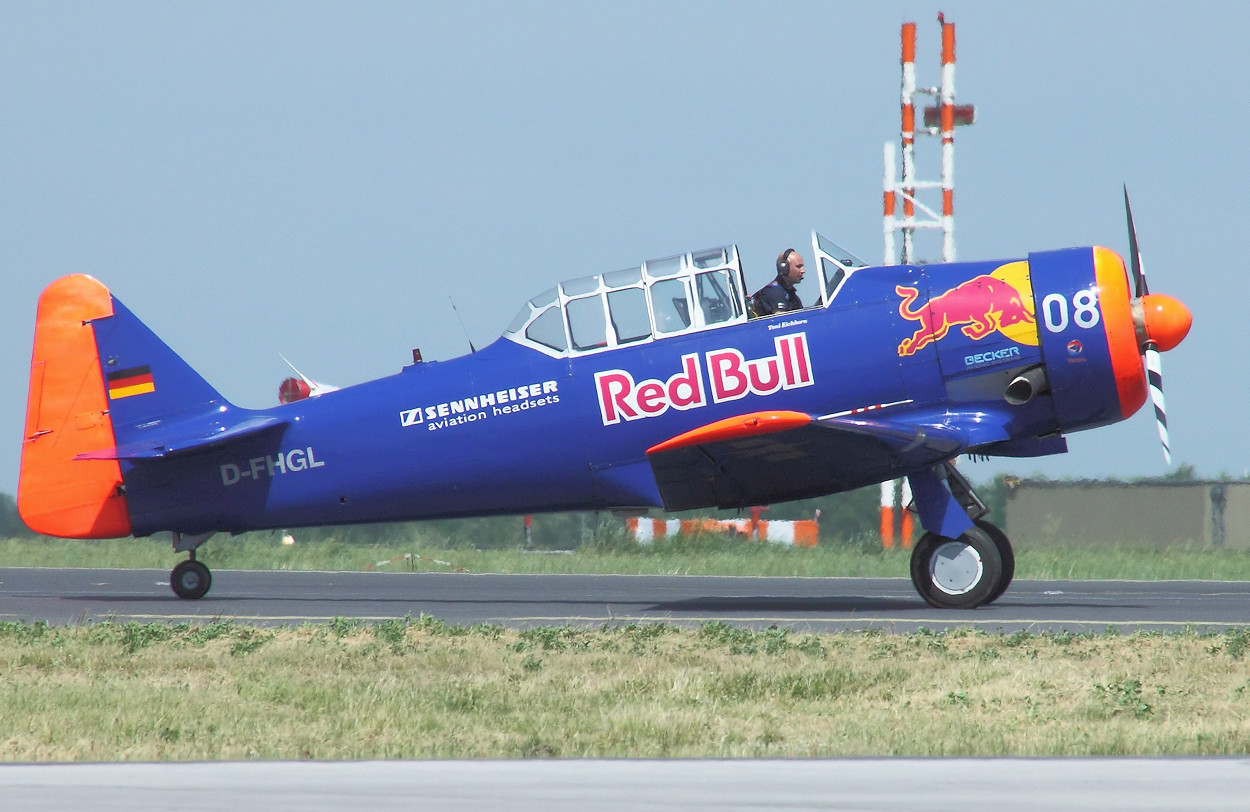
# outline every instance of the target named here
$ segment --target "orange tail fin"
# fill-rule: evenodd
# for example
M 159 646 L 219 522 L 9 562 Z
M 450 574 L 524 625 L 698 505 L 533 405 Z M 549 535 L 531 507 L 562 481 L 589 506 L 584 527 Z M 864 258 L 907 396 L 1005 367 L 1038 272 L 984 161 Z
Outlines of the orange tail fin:
M 76 459 L 77 455 L 115 446 L 105 386 L 91 320 L 113 315 L 112 297 L 105 286 L 90 276 L 78 274 L 64 277 L 52 283 L 39 296 L 17 502 L 22 520 L 34 531 L 49 535 L 73 538 L 109 538 L 129 535 L 132 529 L 118 460 Z

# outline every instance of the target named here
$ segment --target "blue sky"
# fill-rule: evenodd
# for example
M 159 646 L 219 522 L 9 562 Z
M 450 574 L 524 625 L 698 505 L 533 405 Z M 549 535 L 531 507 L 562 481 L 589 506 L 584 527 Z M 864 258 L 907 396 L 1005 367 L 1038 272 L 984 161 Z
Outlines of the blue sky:
M 242 406 L 270 406 L 287 371 L 279 352 L 315 379 L 344 386 L 396 372 L 420 346 L 427 361 L 461 355 L 468 345 L 447 298 L 452 296 L 477 347 L 499 336 L 523 301 L 558 281 L 687 250 L 737 242 L 751 288 L 765 283 L 777 250 L 806 242 L 813 227 L 870 260 L 880 260 L 882 145 L 898 138 L 899 23 L 917 21 L 919 84 L 939 83 L 939 8 L 958 26 L 957 101 L 978 105 L 978 123 L 956 135 L 956 227 L 959 259 L 1021 258 L 1031 251 L 1094 243 L 1127 249 L 1120 184 L 1128 183 L 1151 289 L 1179 296 L 1196 314 L 1190 339 L 1163 358 L 1174 458 L 1208 477 L 1250 469 L 1250 441 L 1238 425 L 1250 395 L 1244 359 L 1242 242 L 1250 108 L 1239 94 L 1250 5 L 1200 2 L 1180 13 L 1155 3 L 844 2 L 31 3 L 2 0 L 0 24 L 0 373 L 8 383 L 0 411 L 0 491 L 15 493 L 35 304 L 40 289 L 65 272 L 93 273 L 226 396 Z M 1165 472 L 1148 408 L 1122 425 L 1071 436 L 1067 456 L 967 466 L 974 481 L 1001 471 L 1056 476 L 1150 476 Z M 918 150 L 921 174 L 938 177 L 937 140 L 925 139 Z M 920 257 L 940 258 L 937 235 L 918 239 Z

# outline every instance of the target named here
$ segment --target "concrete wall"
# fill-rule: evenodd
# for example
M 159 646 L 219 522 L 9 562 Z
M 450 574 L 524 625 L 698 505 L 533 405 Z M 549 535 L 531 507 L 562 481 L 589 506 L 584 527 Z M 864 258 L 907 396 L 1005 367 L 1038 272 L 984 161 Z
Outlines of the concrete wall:
M 1226 489 L 1226 506 L 1224 512 L 1224 519 L 1226 530 L 1225 546 L 1240 548 L 1250 548 L 1250 485 L 1240 483 L 1235 486 L 1230 485 Z
M 1022 548 L 1060 543 L 1154 547 L 1179 543 L 1199 543 L 1215 547 L 1250 548 L 1250 482 L 1192 482 L 1137 484 L 1132 485 L 1097 482 L 1059 482 L 1023 480 L 1008 490 L 1005 530 L 1015 546 Z

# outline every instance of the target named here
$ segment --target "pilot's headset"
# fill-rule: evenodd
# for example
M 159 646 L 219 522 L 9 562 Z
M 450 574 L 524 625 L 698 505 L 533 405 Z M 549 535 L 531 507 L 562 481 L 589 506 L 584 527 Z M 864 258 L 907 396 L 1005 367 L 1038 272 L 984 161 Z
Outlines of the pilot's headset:
M 776 269 L 779 276 L 788 274 L 789 268 L 789 256 L 796 251 L 792 248 L 787 248 L 779 255 L 776 261 Z

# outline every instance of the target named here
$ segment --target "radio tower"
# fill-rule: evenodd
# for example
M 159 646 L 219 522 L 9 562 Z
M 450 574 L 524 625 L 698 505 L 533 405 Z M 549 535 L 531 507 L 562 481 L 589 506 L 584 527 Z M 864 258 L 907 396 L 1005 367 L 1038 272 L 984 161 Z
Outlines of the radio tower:
M 975 124 L 975 105 L 955 105 L 955 26 L 938 13 L 942 33 L 941 78 L 939 87 L 917 88 L 915 69 L 916 24 L 908 21 L 901 26 L 901 122 L 900 139 L 902 158 L 901 180 L 895 180 L 898 160 L 895 144 L 886 142 L 884 152 L 883 205 L 884 265 L 916 264 L 914 237 L 917 229 L 942 229 L 942 262 L 955 261 L 954 221 L 954 127 Z M 898 538 L 906 550 L 911 548 L 913 530 L 911 514 L 905 509 L 912 499 L 906 479 L 881 483 L 881 535 L 883 547 L 892 548 Z M 918 93 L 937 97 L 937 104 L 924 107 L 921 135 L 941 136 L 941 168 L 939 181 L 917 180 L 915 166 L 916 108 L 915 98 Z M 919 200 L 920 192 L 941 188 L 941 215 Z M 896 231 L 902 234 L 902 255 L 896 256 Z M 896 216 L 897 200 L 902 198 L 902 218 Z

